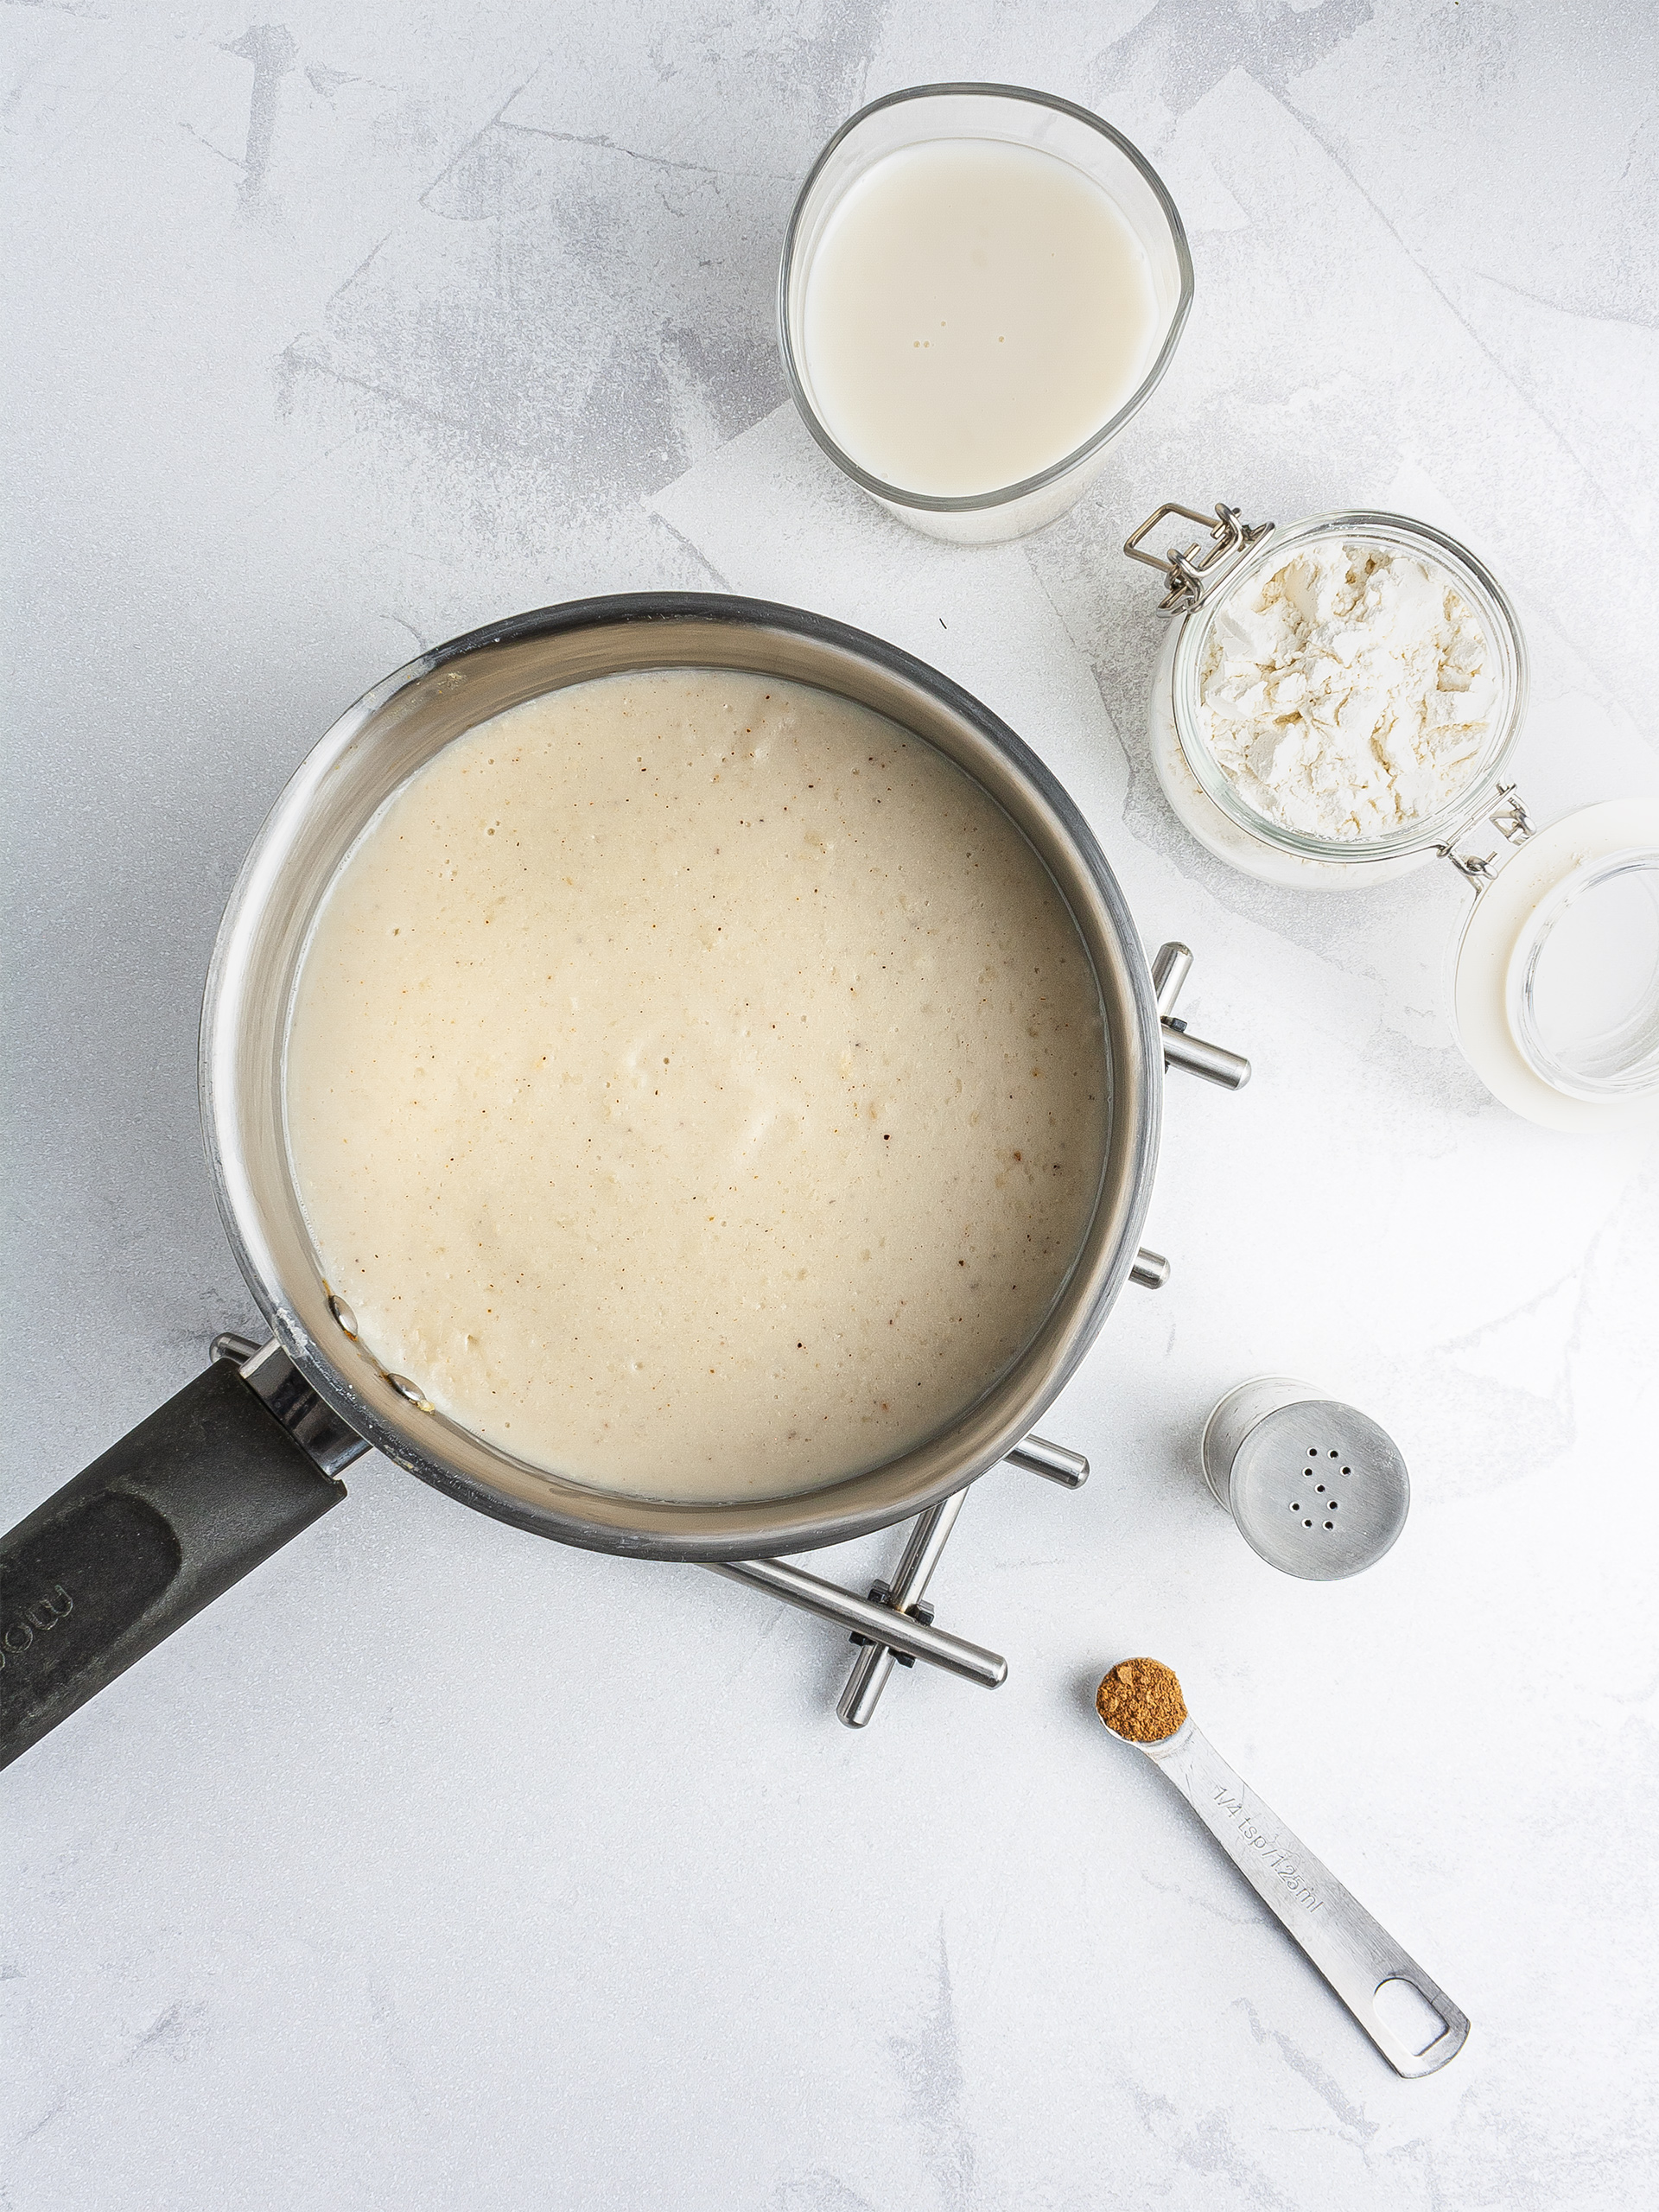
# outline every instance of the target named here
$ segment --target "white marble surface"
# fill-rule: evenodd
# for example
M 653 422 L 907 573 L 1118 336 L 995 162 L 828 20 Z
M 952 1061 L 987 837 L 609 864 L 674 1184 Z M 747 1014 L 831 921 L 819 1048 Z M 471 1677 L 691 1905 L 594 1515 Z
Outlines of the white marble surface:
M 1451 1043 L 1444 965 L 1460 892 L 1448 870 L 1338 902 L 1253 887 L 1199 853 L 1160 806 L 1141 728 L 1158 620 L 1118 542 L 1163 497 L 1292 515 L 1373 502 L 1450 520 L 1518 596 L 1536 664 L 1522 781 L 1539 813 L 1659 783 L 1654 748 L 1656 60 L 1650 8 L 1474 0 L 1028 0 L 293 5 L 264 25 L 224 1 L 52 0 L 4 8 L 10 540 L 5 1519 L 18 1515 L 196 1370 L 211 1331 L 253 1319 L 213 1215 L 194 1121 L 194 1014 L 216 916 L 247 840 L 294 762 L 341 706 L 413 650 L 509 610 L 607 588 L 721 583 L 842 613 L 913 646 L 980 692 L 1045 753 L 1091 816 L 1150 944 L 1179 934 L 1198 951 L 1188 1014 L 1258 1065 L 1240 1098 L 1173 1080 L 1149 1238 L 1174 1261 L 1166 1292 L 1128 1296 L 1049 1427 L 1095 1460 L 1077 1497 L 1001 1471 L 975 1492 L 936 1588 L 942 1619 L 1011 1656 L 994 1697 L 917 1669 L 857 1738 L 830 1712 L 847 1651 L 829 1630 L 690 1568 L 633 1567 L 539 1545 L 366 1459 L 347 1503 L 7 1773 L 0 2202 L 10 2212 L 420 2212 L 547 2205 L 850 2212 L 1003 2207 L 1612 2208 L 1644 2201 L 1656 2183 L 1654 1611 L 1659 1168 L 1651 1148 L 1544 1135 L 1488 1100 Z M 882 89 L 952 74 L 1038 83 L 1097 105 L 1164 168 L 1193 235 L 1198 307 L 1177 366 L 1081 509 L 1034 541 L 980 554 L 926 547 L 836 481 L 786 406 L 769 328 L 775 253 L 796 180 L 837 119 Z M 1104 1662 L 1144 1649 L 1175 1664 L 1210 1734 L 1473 2016 L 1466 2051 L 1429 2082 L 1396 2081 L 1149 1767 L 1103 1738 L 1088 1694 Z M 1213 1397 L 1263 1367 L 1305 1372 L 1377 1414 L 1408 1452 L 1415 1504 L 1397 1551 L 1351 1585 L 1298 1586 L 1257 1563 L 1198 1486 L 1196 1433 Z M 849 1573 L 891 1561 L 892 1535 L 838 1556 Z

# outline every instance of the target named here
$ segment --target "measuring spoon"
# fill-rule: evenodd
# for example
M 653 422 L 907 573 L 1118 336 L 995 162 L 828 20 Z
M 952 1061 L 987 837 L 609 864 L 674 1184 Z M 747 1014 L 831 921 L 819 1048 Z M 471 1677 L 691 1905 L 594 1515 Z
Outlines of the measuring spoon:
M 1395 2070 L 1408 2079 L 1427 2076 L 1446 2064 L 1463 2046 L 1471 2028 L 1467 2017 L 1218 1754 L 1189 1716 L 1171 1734 L 1134 1745 L 1169 1777 L 1250 1885 L 1298 1942 Z M 1416 2050 L 1378 2012 L 1377 1994 L 1395 1981 L 1415 1992 L 1442 2025 L 1425 2045 Z M 1410 1998 L 1398 1993 L 1389 2008 L 1418 2012 Z M 1122 1741 L 1135 1740 L 1105 1723 Z

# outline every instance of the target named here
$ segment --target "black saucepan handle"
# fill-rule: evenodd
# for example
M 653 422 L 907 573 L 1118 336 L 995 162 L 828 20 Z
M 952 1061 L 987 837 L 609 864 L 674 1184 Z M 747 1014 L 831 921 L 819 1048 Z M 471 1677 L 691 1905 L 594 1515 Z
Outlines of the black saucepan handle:
M 231 1363 L 214 1364 L 0 1539 L 0 1767 L 10 1762 L 129 1666 L 346 1496 L 342 1484 L 320 1469 Z

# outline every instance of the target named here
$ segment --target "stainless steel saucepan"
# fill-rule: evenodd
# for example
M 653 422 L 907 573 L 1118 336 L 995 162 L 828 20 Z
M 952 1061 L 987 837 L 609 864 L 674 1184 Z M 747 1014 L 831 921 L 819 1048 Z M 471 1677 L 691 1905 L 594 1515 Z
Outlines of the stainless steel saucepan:
M 340 719 L 307 758 L 277 802 L 247 858 L 220 928 L 207 980 L 200 1040 L 200 1097 L 207 1155 L 228 1236 L 272 1338 L 241 1365 L 215 1364 L 30 1516 L 0 1546 L 0 1762 L 13 1757 L 344 1495 L 338 1472 L 367 1445 L 464 1503 L 555 1540 L 642 1558 L 717 1562 L 771 1557 L 836 1542 L 911 1516 L 960 1490 L 1020 1443 L 1084 1357 L 1135 1262 L 1158 1151 L 1165 1045 L 1154 985 L 1118 884 L 1078 810 L 1039 759 L 987 709 L 936 671 L 879 639 L 812 613 L 727 596 L 658 593 L 588 600 L 525 614 L 444 644 L 388 677 Z M 939 749 L 989 792 L 1045 862 L 1077 922 L 1100 989 L 1109 1126 L 1104 1168 L 1090 1229 L 1065 1285 L 1027 1351 L 944 1431 L 895 1459 L 799 1497 L 727 1503 L 678 1503 L 602 1492 L 523 1464 L 422 1405 L 417 1389 L 382 1371 L 331 1300 L 302 1220 L 284 1135 L 283 1066 L 289 1005 L 307 934 L 339 865 L 379 805 L 449 741 L 487 718 L 553 689 L 619 672 L 674 665 L 740 669 L 821 688 L 871 708 Z

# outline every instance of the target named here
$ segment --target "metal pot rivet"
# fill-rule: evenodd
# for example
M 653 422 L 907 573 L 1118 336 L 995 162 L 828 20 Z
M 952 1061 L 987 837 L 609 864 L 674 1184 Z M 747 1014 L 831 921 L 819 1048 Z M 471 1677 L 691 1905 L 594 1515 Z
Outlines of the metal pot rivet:
M 423 1414 L 431 1414 L 435 1409 L 433 1403 L 423 1396 L 418 1386 L 408 1378 L 396 1373 L 389 1373 L 386 1377 L 389 1383 Z
M 357 1325 L 352 1309 L 337 1295 L 330 1294 L 328 1300 L 330 1309 L 338 1324 L 349 1338 L 355 1341 L 358 1334 Z

